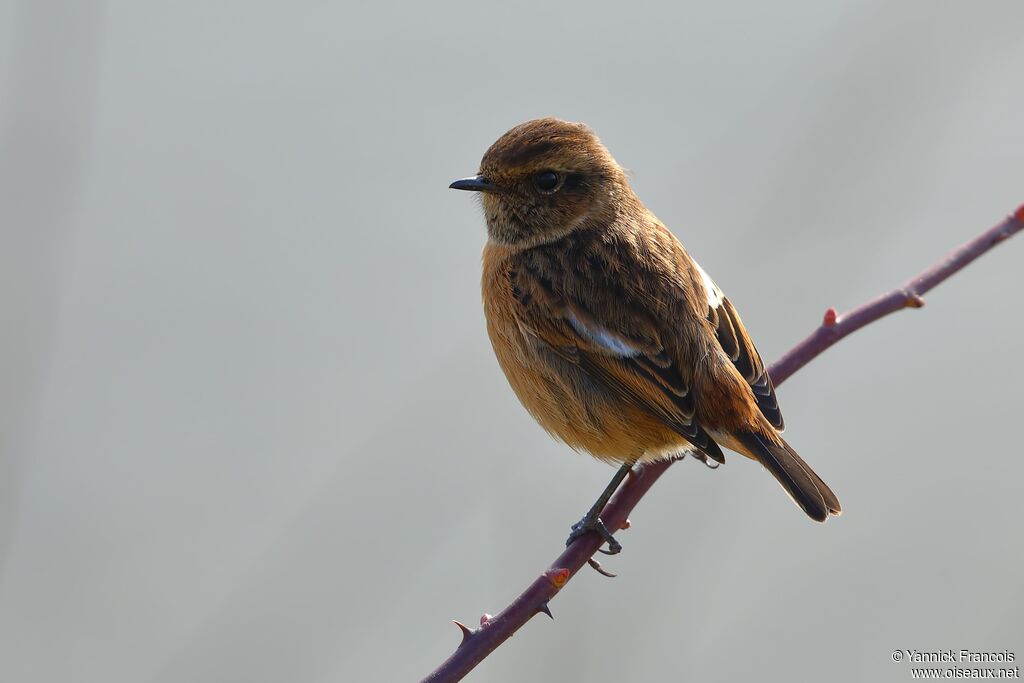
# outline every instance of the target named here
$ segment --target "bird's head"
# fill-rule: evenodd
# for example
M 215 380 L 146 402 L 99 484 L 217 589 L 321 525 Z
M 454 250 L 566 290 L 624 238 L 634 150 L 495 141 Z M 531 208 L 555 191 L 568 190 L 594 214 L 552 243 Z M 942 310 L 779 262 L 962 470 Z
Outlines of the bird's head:
M 501 136 L 484 154 L 478 175 L 452 182 L 450 188 L 480 192 L 490 239 L 498 243 L 526 247 L 553 241 L 592 221 L 611 220 L 618 204 L 632 196 L 623 171 L 592 131 L 583 124 L 563 121 L 555 118 L 542 118 L 520 124 Z

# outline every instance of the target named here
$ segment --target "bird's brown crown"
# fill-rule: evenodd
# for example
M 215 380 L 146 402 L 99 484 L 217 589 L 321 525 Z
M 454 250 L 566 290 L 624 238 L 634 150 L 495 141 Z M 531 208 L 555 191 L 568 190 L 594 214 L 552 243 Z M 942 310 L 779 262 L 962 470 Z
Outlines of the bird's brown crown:
M 482 198 L 490 239 L 503 244 L 529 246 L 553 241 L 592 220 L 609 219 L 619 199 L 632 196 L 623 171 L 597 137 L 586 125 L 544 117 L 518 125 L 499 138 L 483 155 L 479 174 L 491 188 Z
M 594 170 L 616 171 L 619 167 L 592 130 L 582 123 L 567 122 L 556 118 L 549 117 L 528 121 L 512 128 L 491 145 L 484 155 L 481 164 L 481 170 L 485 175 L 489 172 L 500 175 L 549 167 L 564 167 L 568 170 L 579 168 Z

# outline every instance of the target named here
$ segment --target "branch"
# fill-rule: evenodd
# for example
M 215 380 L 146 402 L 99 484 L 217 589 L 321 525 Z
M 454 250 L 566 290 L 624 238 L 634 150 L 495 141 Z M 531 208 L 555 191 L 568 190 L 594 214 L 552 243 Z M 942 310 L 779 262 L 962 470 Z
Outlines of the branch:
M 919 308 L 924 306 L 923 295 L 997 245 L 1021 230 L 1024 223 L 1024 205 L 1013 214 L 997 225 L 968 242 L 955 249 L 940 261 L 899 287 L 840 316 L 831 307 L 825 314 L 822 325 L 770 367 L 769 371 L 776 387 L 805 365 L 841 339 L 869 324 L 887 315 L 905 308 Z
M 770 367 L 769 373 L 777 387 L 794 373 L 835 343 L 864 326 L 892 313 L 907 308 L 919 308 L 924 305 L 924 294 L 998 244 L 1024 228 L 1024 205 L 1010 217 L 953 251 L 940 261 L 899 287 L 842 315 L 833 308 L 828 309 L 820 326 Z M 603 543 L 596 534 L 587 534 L 564 550 L 552 564 L 497 616 L 482 615 L 479 628 L 472 629 L 456 621 L 463 633 L 463 640 L 451 656 L 424 679 L 422 683 L 434 683 L 458 681 L 539 612 L 550 615 L 547 604 L 580 568 L 589 561 Z M 628 515 L 653 484 L 672 465 L 670 460 L 640 467 L 631 474 L 609 502 L 600 516 L 610 530 L 629 528 Z

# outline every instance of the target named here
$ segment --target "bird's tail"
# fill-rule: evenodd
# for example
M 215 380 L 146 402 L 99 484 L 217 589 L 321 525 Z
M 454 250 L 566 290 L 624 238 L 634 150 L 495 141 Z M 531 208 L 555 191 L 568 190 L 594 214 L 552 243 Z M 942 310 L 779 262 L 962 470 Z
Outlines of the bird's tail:
M 752 431 L 732 434 L 736 439 L 773 475 L 798 505 L 813 519 L 822 523 L 831 515 L 840 515 L 841 506 L 837 497 L 828 486 L 792 448 L 779 436 L 770 437 Z

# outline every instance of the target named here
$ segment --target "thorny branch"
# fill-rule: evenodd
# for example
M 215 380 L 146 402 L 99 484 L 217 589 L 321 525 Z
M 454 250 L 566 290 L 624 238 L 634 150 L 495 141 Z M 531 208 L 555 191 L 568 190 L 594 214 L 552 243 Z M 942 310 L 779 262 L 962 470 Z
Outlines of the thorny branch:
M 1024 228 L 1024 205 L 1015 213 L 977 237 L 954 250 L 940 261 L 899 287 L 844 314 L 838 314 L 834 308 L 828 309 L 820 326 L 768 369 L 776 387 L 832 345 L 857 330 L 885 316 L 905 308 L 921 308 L 924 304 L 924 294 L 995 246 Z M 479 628 L 471 628 L 457 621 L 463 636 L 462 642 L 449 658 L 424 679 L 423 683 L 446 683 L 460 680 L 470 671 L 535 615 L 541 612 L 551 616 L 547 604 L 584 564 L 590 563 L 601 572 L 600 567 L 592 557 L 603 542 L 593 533 L 579 539 L 569 547 L 507 607 L 496 616 L 483 614 Z M 636 468 L 606 506 L 601 516 L 607 527 L 613 530 L 628 528 L 628 515 L 659 477 L 671 466 L 672 462 L 661 462 Z

